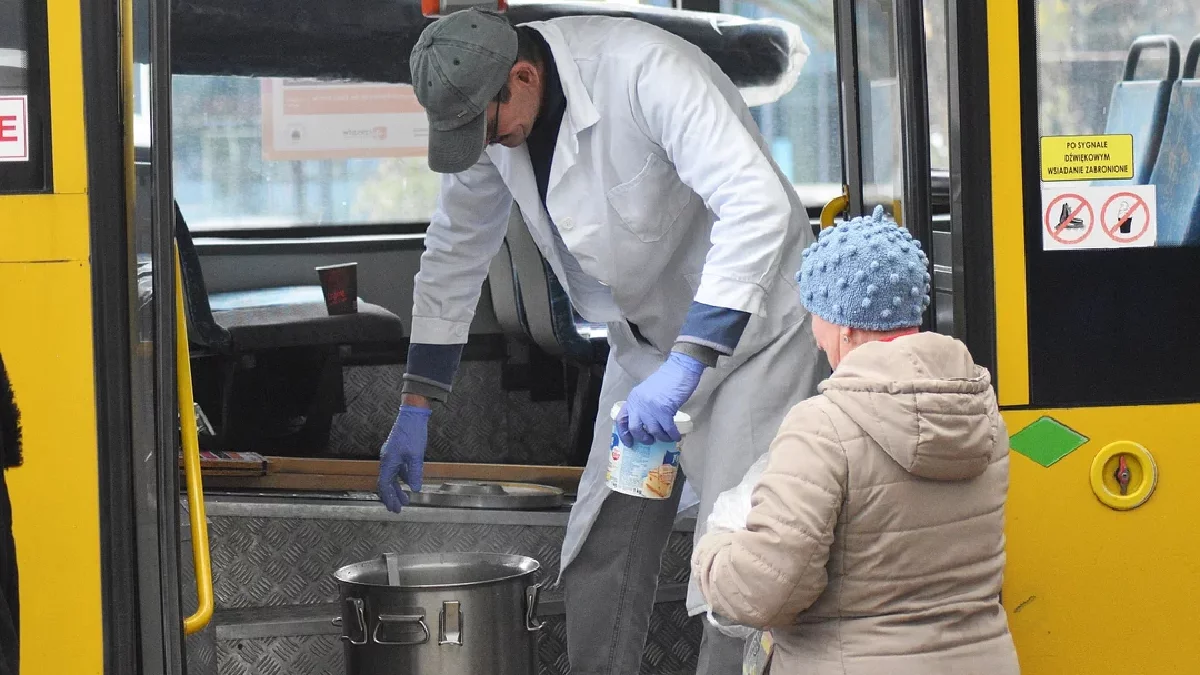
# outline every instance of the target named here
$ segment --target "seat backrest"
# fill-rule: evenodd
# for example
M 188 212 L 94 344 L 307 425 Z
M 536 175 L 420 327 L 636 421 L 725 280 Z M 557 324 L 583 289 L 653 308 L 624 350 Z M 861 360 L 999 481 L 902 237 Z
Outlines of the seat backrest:
M 490 265 L 487 279 L 493 310 L 502 331 L 506 335 L 528 335 L 517 289 L 517 280 L 514 270 L 508 241 L 505 240 Z
M 544 351 L 553 355 L 561 355 L 564 351 L 555 334 L 553 318 L 551 314 L 551 289 L 550 280 L 554 278 L 553 274 L 547 272 L 545 260 L 529 232 L 519 207 L 514 203 L 512 209 L 505 241 L 510 253 L 520 309 L 523 315 L 527 336 Z
M 1160 152 L 1150 180 L 1156 187 L 1158 231 L 1157 242 L 1158 246 L 1200 245 L 1200 169 L 1200 103 L 1200 81 L 1197 77 L 1197 63 L 1200 59 L 1200 35 L 1192 41 L 1180 78 L 1172 87 L 1170 107 L 1163 133 Z
M 176 244 L 179 253 L 181 272 L 183 279 L 183 293 L 189 340 L 192 344 L 214 351 L 223 351 L 229 348 L 231 339 L 228 331 L 217 323 L 213 316 L 198 254 L 196 250 L 188 226 L 176 201 L 174 227 Z
M 1127 55 L 1122 80 L 1115 84 L 1112 91 L 1105 130 L 1105 134 L 1130 134 L 1134 140 L 1134 179 L 1120 183 L 1144 184 L 1149 180 L 1161 147 L 1161 142 L 1169 108 L 1172 86 L 1178 77 L 1180 65 L 1180 46 L 1172 35 L 1151 35 L 1137 38 L 1132 44 Z M 1135 79 L 1141 56 L 1147 49 L 1163 49 L 1167 54 L 1168 64 L 1165 79 Z M 1104 185 L 1114 185 L 1118 181 L 1104 181 Z
M 565 290 L 544 258 L 530 234 L 520 209 L 514 203 L 506 238 L 518 295 L 518 305 L 524 317 L 526 335 L 542 350 L 553 355 L 561 355 L 579 361 L 591 363 L 599 359 L 595 343 L 605 343 L 607 336 L 603 326 L 586 326 L 588 335 L 581 333 L 584 324 L 577 316 Z

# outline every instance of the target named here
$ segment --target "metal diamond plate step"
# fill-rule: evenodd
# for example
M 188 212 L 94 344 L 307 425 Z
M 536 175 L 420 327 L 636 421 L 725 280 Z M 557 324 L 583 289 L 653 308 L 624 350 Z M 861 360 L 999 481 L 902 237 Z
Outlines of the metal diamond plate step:
M 316 504 L 212 500 L 209 507 L 216 608 L 224 609 L 334 602 L 338 596 L 332 572 L 345 565 L 377 557 L 385 552 L 488 552 L 524 555 L 540 561 L 547 602 L 558 598 L 557 576 L 561 543 L 565 532 L 567 513 L 477 511 L 413 507 L 398 516 L 388 515 L 378 503 L 347 502 Z M 689 575 L 693 521 L 682 521 L 670 537 L 662 561 L 659 585 L 685 583 Z
M 207 500 L 217 613 L 210 627 L 187 640 L 189 675 L 312 674 L 343 675 L 342 645 L 330 620 L 336 613 L 338 592 L 331 573 L 343 565 L 372 558 L 388 551 L 479 551 L 527 555 L 540 561 L 546 588 L 539 613 L 547 623 L 539 638 L 540 675 L 567 675 L 566 637 L 561 594 L 555 583 L 568 510 L 544 512 L 478 511 L 413 507 L 399 515 L 387 514 L 377 502 L 214 496 Z M 680 675 L 693 673 L 700 640 L 700 618 L 688 618 L 684 603 L 694 521 L 683 518 L 671 535 L 663 557 L 659 593 L 643 658 L 642 675 Z M 194 607 L 190 549 L 183 552 L 185 612 Z
M 344 675 L 343 644 L 335 633 L 314 635 L 292 635 L 256 638 L 248 637 L 217 641 L 216 650 L 216 671 L 196 671 L 189 668 L 189 675 Z M 643 655 L 641 675 L 692 675 L 695 671 L 701 631 L 700 617 L 689 618 L 683 602 L 671 602 L 657 605 L 651 617 L 650 633 Z M 561 616 L 546 616 L 544 627 L 538 639 L 539 675 L 570 675 L 566 650 L 566 619 Z

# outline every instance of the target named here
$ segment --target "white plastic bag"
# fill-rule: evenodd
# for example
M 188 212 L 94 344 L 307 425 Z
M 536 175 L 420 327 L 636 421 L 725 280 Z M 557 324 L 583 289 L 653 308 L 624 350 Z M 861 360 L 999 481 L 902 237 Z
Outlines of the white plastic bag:
M 773 639 L 770 631 L 755 631 L 753 635 L 745 640 L 745 644 L 742 671 L 743 675 L 765 675 L 770 672 L 770 666 L 773 653 Z
M 751 466 L 738 485 L 720 494 L 714 502 L 713 509 L 706 520 L 706 532 L 737 531 L 746 529 L 748 517 L 752 507 L 751 499 L 753 491 L 767 463 L 767 455 L 763 455 Z M 753 639 L 757 642 L 760 632 L 756 629 L 731 623 L 713 612 L 710 605 L 705 610 L 708 622 L 722 633 L 728 636 L 748 640 Z

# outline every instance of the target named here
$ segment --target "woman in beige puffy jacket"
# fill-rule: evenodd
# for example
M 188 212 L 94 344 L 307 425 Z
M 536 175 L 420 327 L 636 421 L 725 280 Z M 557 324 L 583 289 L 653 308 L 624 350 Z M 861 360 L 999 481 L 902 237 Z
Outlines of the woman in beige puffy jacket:
M 755 489 L 746 531 L 711 531 L 700 540 L 693 556 L 693 573 L 714 612 L 733 623 L 769 629 L 774 642 L 770 675 L 1010 675 L 1020 672 L 1000 594 L 1005 561 L 1004 515 L 1008 470 L 1008 438 L 986 370 L 976 365 L 964 345 L 951 337 L 916 331 L 929 300 L 928 259 L 913 238 L 876 212 L 826 230 L 806 254 L 799 278 L 802 301 L 812 315 L 813 334 L 835 370 L 816 396 L 797 405 L 783 421 Z

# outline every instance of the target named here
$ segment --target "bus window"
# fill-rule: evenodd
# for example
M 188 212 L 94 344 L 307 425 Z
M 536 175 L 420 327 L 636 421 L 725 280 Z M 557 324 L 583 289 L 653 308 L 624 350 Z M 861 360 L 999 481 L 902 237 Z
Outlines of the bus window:
M 904 159 L 905 143 L 901 105 L 902 87 L 911 83 L 914 78 L 902 76 L 897 34 L 898 26 L 897 5 L 891 0 L 854 0 L 857 49 L 855 56 L 858 79 L 858 117 L 862 131 L 861 146 L 864 211 L 868 212 L 876 205 L 882 205 L 902 223 L 906 222 L 903 204 L 905 197 Z M 924 38 L 926 91 L 922 93 L 928 103 L 928 121 L 919 125 L 928 136 L 929 167 L 934 175 L 947 176 L 949 168 L 949 128 L 946 11 L 946 0 L 926 0 L 922 5 Z M 928 196 L 935 213 L 944 214 L 948 205 L 944 187 L 935 185 Z M 921 144 L 918 138 L 911 138 L 906 141 L 914 146 Z
M 49 187 L 48 166 L 48 81 L 46 69 L 46 21 L 44 0 L 0 0 L 0 193 L 25 193 L 46 191 Z
M 752 108 L 751 112 L 771 148 L 773 157 L 795 186 L 802 201 L 810 210 L 819 208 L 841 193 L 842 173 L 841 148 L 841 127 L 839 110 L 833 0 L 806 0 L 794 3 L 772 3 L 741 0 L 721 0 L 720 12 L 755 19 L 778 18 L 795 24 L 801 28 L 810 53 L 794 87 L 777 101 Z
M 379 85 L 212 76 L 174 76 L 173 81 L 173 140 L 175 197 L 194 230 L 272 226 L 426 222 L 434 210 L 439 183 L 437 175 L 428 169 L 422 152 L 400 157 L 372 157 L 369 138 L 356 153 L 353 140 L 341 141 L 317 137 L 328 129 L 306 128 L 303 107 L 317 108 L 330 92 L 340 97 L 369 96 L 394 102 L 402 113 L 415 100 L 408 85 Z M 355 134 L 359 129 L 337 129 L 344 134 Z
M 1128 5 L 1075 2 L 1038 2 L 1038 62 L 1041 169 L 1044 209 L 1052 208 L 1044 241 L 1050 248 L 1200 247 L 1200 173 L 1195 168 L 1200 155 L 1200 79 L 1196 78 L 1195 57 L 1200 55 L 1200 5 L 1190 0 L 1166 0 L 1131 12 Z
M 419 130 L 425 123 L 409 86 L 271 78 L 177 75 L 172 79 L 174 191 L 192 229 L 200 232 L 238 228 L 306 226 L 310 225 L 425 224 L 434 211 L 440 180 L 426 165 L 422 137 L 404 138 L 405 116 L 416 116 L 408 123 Z M 804 0 L 794 5 L 733 0 L 719 0 L 719 12 L 751 18 L 779 18 L 799 26 L 810 52 L 796 85 L 779 100 L 751 109 L 781 169 L 792 180 L 802 201 L 814 214 L 841 191 L 842 175 L 838 92 L 833 23 L 833 0 Z M 355 127 L 313 123 L 315 112 L 330 120 L 357 100 L 384 107 L 397 125 L 382 129 L 377 124 Z M 656 0 L 653 4 L 672 7 L 670 0 Z M 331 130 L 342 136 L 329 138 Z
M 1037 83 L 1023 93 L 1026 184 L 1026 275 L 1031 404 L 1039 406 L 1200 402 L 1200 351 L 1191 346 L 1192 337 L 1200 332 L 1200 274 L 1200 100 L 1200 80 L 1195 78 L 1195 59 L 1200 56 L 1200 4 L 1190 0 L 1127 4 L 1069 0 L 1041 0 L 1024 20 L 1023 80 Z

